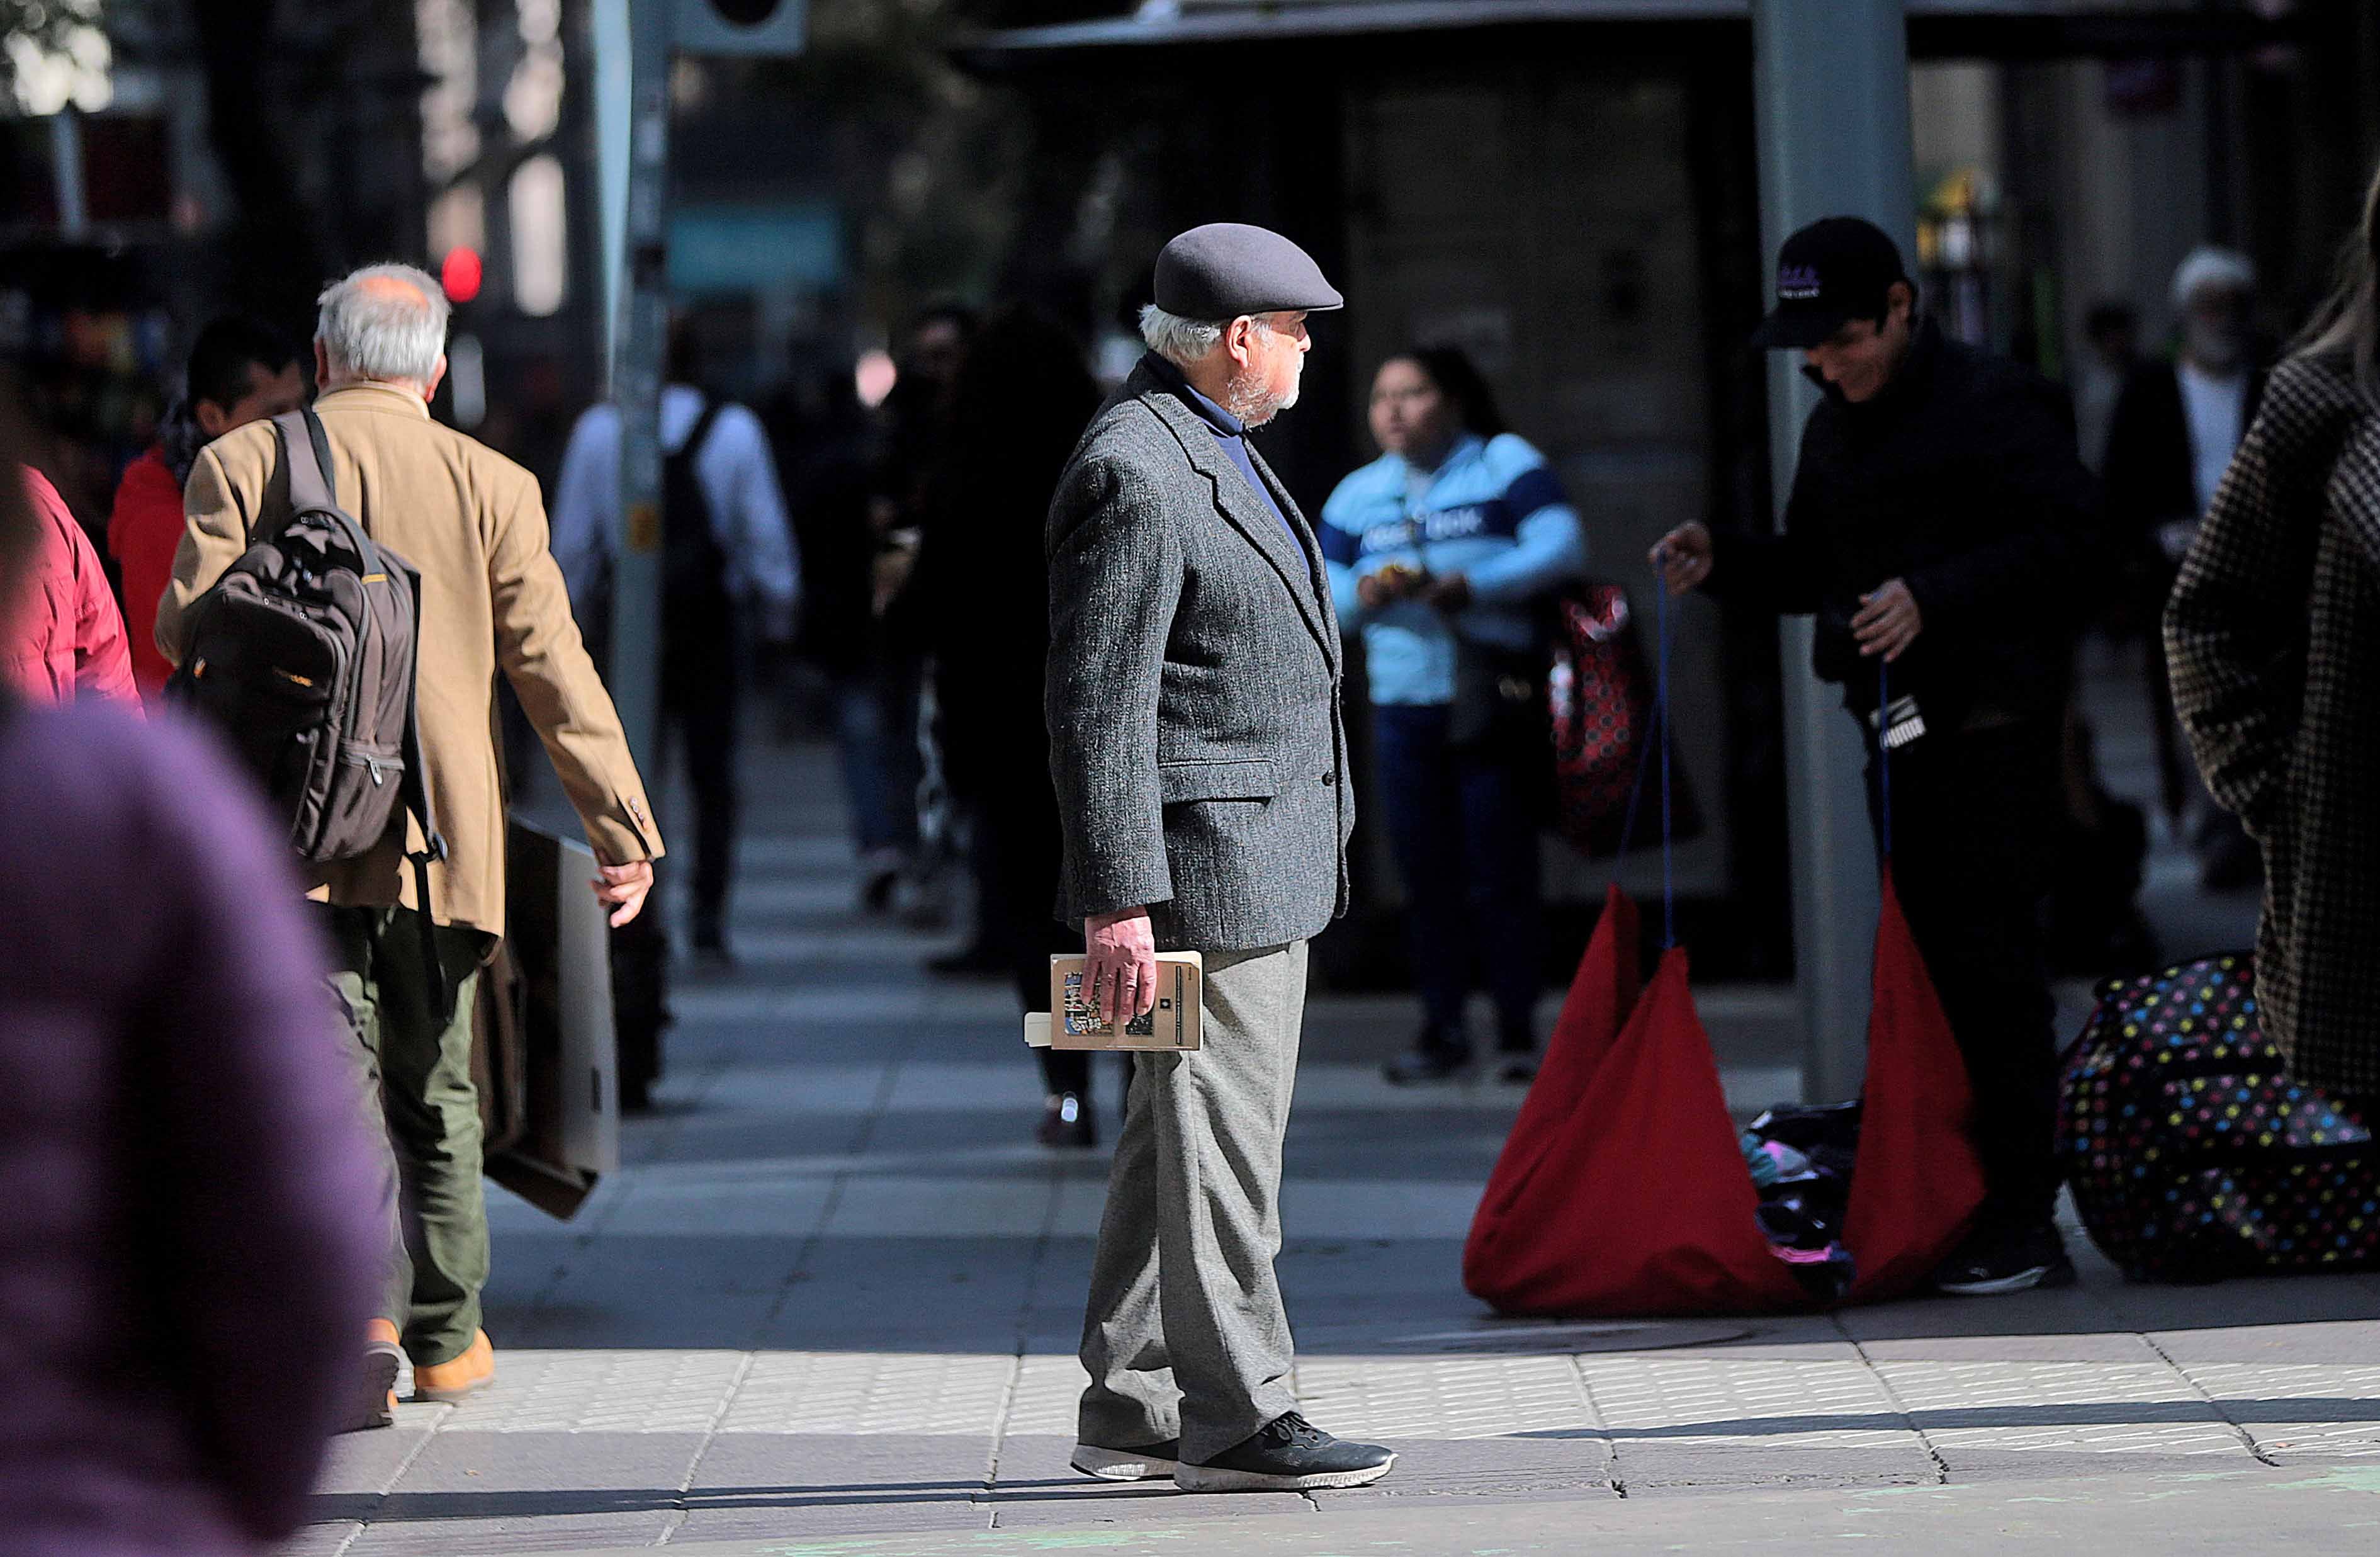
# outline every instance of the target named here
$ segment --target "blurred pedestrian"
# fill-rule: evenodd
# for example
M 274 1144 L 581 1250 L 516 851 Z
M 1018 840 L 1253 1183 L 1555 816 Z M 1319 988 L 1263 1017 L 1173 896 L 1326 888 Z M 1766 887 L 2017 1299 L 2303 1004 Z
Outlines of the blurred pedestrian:
M 395 1163 L 405 1184 L 406 1226 L 388 1254 L 374 1344 L 403 1341 L 421 1399 L 456 1401 L 493 1379 L 494 1353 L 480 1320 L 490 1247 L 481 1181 L 481 1123 L 470 1060 L 477 977 L 504 930 L 504 811 L 493 691 L 501 669 L 541 737 L 601 863 L 594 890 L 618 926 L 642 908 L 662 845 L 613 707 L 583 648 L 553 557 L 536 480 L 517 465 L 431 419 L 427 405 L 444 375 L 448 304 L 436 281 L 413 267 L 383 263 L 358 271 L 322 293 L 314 356 L 333 493 L 369 533 L 420 571 L 422 619 L 418 643 L 419 747 L 447 857 L 429 866 L 430 902 L 419 901 L 402 859 L 419 828 L 400 821 L 372 853 L 322 869 L 310 883 L 351 1030 L 346 1040 L 361 1096 L 381 1095 Z M 251 530 L 282 521 L 290 501 L 273 422 L 237 428 L 200 451 L 187 488 L 188 527 L 158 617 L 158 648 L 178 664 L 193 605 L 246 548 Z M 436 968 L 424 948 L 422 915 L 433 922 Z
M 2253 336 L 2254 269 L 2245 257 L 2225 249 L 2201 248 L 2185 259 L 2173 278 L 2173 305 L 2180 326 L 2175 357 L 2143 364 L 2133 375 L 2117 409 L 2103 477 L 2114 538 L 2124 547 L 2135 598 L 2130 612 L 2153 639 L 2183 557 L 2260 403 L 2266 375 Z M 2252 885 L 2260 864 L 2254 845 L 2234 820 L 2210 804 L 2194 780 L 2176 720 L 2165 656 L 2151 652 L 2148 694 L 2162 807 L 2169 828 L 2180 833 L 2195 808 L 2199 814 L 2189 836 L 2201 859 L 2202 882 L 2213 891 Z
M 240 426 L 296 409 L 303 403 L 306 386 L 298 352 L 276 330 L 237 314 L 211 320 L 192 344 L 183 389 L 170 404 L 161 422 L 156 444 L 126 468 L 115 493 L 107 532 L 107 546 L 119 569 L 133 674 L 143 699 L 155 700 L 173 669 L 155 649 L 154 628 L 157 605 L 171 579 L 174 558 L 184 530 L 183 488 L 201 446 Z
M 953 397 L 942 470 L 929 493 L 928 527 L 914 586 L 933 659 L 943 767 L 954 798 L 969 816 L 978 891 L 978 939 L 997 952 L 1026 1012 L 1049 1008 L 1049 955 L 1069 947 L 1050 919 L 1060 878 L 1061 834 L 1056 797 L 1046 762 L 1036 760 L 1044 737 L 1041 692 L 1049 646 L 1048 574 L 1041 537 L 1060 474 L 1100 399 L 1075 338 L 1047 316 L 1020 307 L 992 316 L 976 337 Z M 1037 1134 L 1045 1145 L 1087 1148 L 1097 1144 L 1088 1053 L 1038 1050 L 1048 1095 Z
M 2367 1098 L 2380 1093 L 2380 960 L 2372 955 L 2380 923 L 2380 181 L 2374 182 L 2348 251 L 2340 286 L 2272 375 L 2259 409 L 2188 553 L 2165 614 L 2165 644 L 2180 719 L 2207 786 L 2261 845 L 2265 884 L 2255 974 L 2260 1019 L 2300 1081 Z
M 1486 381 L 1459 347 L 1425 346 L 1391 357 L 1377 370 L 1368 420 L 1380 457 L 1346 477 L 1325 505 L 1318 533 L 1342 626 L 1362 633 L 1376 739 L 1378 794 L 1406 894 L 1406 931 L 1425 1020 L 1412 1050 L 1387 1064 L 1388 1079 L 1400 1084 L 1446 1079 L 1471 1063 L 1464 1008 L 1479 974 L 1495 1004 L 1504 1078 L 1523 1082 L 1532 1077 L 1542 960 L 1536 791 L 1547 783 L 1551 757 L 1542 713 L 1543 608 L 1555 590 L 1585 574 L 1588 550 L 1580 519 L 1540 453 L 1505 427 Z
M 858 399 L 851 363 L 842 362 L 795 379 L 763 412 L 784 485 L 804 581 L 796 651 L 826 682 L 856 854 L 862 875 L 862 906 L 880 910 L 917 849 L 917 743 L 913 720 L 906 733 L 894 729 L 887 717 L 884 629 L 872 603 L 878 541 L 869 517 L 875 467 L 866 413 Z
M 660 431 L 665 456 L 662 548 L 661 712 L 664 736 L 674 735 L 685 760 L 697 821 L 691 902 L 691 946 L 698 960 L 728 961 L 725 921 L 739 810 L 738 758 L 741 697 L 747 679 L 744 625 L 769 651 L 790 646 L 800 596 L 799 565 L 767 434 L 753 412 L 705 389 L 698 340 L 686 321 L 672 329 Z M 619 471 L 621 424 L 617 407 L 605 402 L 585 411 L 573 433 L 556 486 L 552 546 L 581 618 L 608 612 L 610 570 L 621 532 Z
M 2086 465 L 2095 472 L 2103 468 L 2117 404 L 2140 364 L 2138 315 L 2129 303 L 2108 299 L 2094 305 L 2084 318 L 2082 351 L 2078 354 L 2074 384 L 2079 447 Z
M 931 494 L 944 458 L 955 395 L 979 322 L 974 310 L 944 302 L 927 310 L 914 324 L 883 409 L 888 426 L 870 496 L 870 522 L 875 540 L 871 603 L 880 626 L 877 685 L 888 795 L 902 813 L 897 827 L 910 841 L 905 855 L 886 854 L 864 863 L 863 904 L 873 912 L 892 909 L 921 927 L 940 922 L 945 915 L 943 873 L 951 828 L 937 753 L 930 751 L 924 698 L 930 631 L 911 580 L 933 512 Z M 956 958 L 956 971 L 1002 972 L 1007 965 L 995 947 L 978 942 Z
M 2059 1174 L 2052 1150 L 2058 1063 L 2043 924 L 2052 845 L 2061 814 L 2061 726 L 2083 602 L 2101 567 L 2095 492 L 2076 449 L 2071 408 L 2059 389 L 2021 365 L 1953 340 L 1917 312 L 1917 294 L 1893 240 L 1866 221 L 1835 217 L 1801 230 L 1781 247 L 1775 307 L 1755 339 L 1764 347 L 1799 350 L 1825 396 L 1806 421 L 1782 534 L 1716 533 L 1698 522 L 1673 529 L 1653 553 L 1675 593 L 1696 588 L 1770 612 L 1815 614 L 1814 672 L 1841 685 L 1868 751 L 1891 745 L 1888 839 L 1880 771 L 1871 754 L 1869 805 L 1916 940 L 1962 1053 L 1973 1094 L 1973 1132 L 1988 1186 L 1978 1226 L 1935 1276 L 1940 1291 L 1981 1296 L 2071 1282 L 2074 1273 L 2052 1218 Z M 1882 701 L 1881 667 L 1889 666 L 1890 702 Z
M 16 466 L 36 534 L 21 602 L 0 630 L 0 675 L 22 695 L 39 702 L 58 703 L 97 697 L 140 706 L 140 699 L 133 678 L 123 620 L 95 548 L 54 486 L 38 469 Z
M 1109 1022 L 1154 1010 L 1160 947 L 1203 953 L 1202 1048 L 1195 1053 L 1139 1053 L 1112 1163 L 1080 1350 L 1090 1381 L 1081 1402 L 1074 1467 L 1105 1480 L 1172 1477 L 1184 1490 L 1291 1490 L 1369 1484 L 1390 1472 L 1391 1451 L 1334 1439 L 1302 1417 L 1291 1382 L 1294 1348 L 1276 1275 L 1281 1157 L 1305 999 L 1308 939 L 1344 911 L 1354 803 L 1338 697 L 1342 646 L 1313 531 L 1245 435 L 1296 402 L 1312 312 L 1342 306 L 1314 260 L 1280 234 L 1239 224 L 1210 224 L 1175 237 L 1160 254 L 1142 330 L 1150 352 L 1098 415 L 1062 475 L 1046 529 L 1051 615 L 1045 710 L 1063 836 L 1063 913 L 1085 935 L 1085 993 Z
M 382 1407 L 378 1393 L 359 1398 L 355 1356 L 385 1233 L 370 1149 L 336 1054 L 321 1040 L 329 1016 L 316 948 L 281 856 L 240 779 L 195 733 L 91 705 L 43 711 L 0 688 L 0 1323 L 11 1343 L 11 1385 L 0 1446 L 0 1546 L 41 1557 L 261 1557 L 302 1525 L 329 1433 Z M 0 624 L 44 612 L 42 556 L 51 521 L 31 512 L 22 492 L 0 493 Z

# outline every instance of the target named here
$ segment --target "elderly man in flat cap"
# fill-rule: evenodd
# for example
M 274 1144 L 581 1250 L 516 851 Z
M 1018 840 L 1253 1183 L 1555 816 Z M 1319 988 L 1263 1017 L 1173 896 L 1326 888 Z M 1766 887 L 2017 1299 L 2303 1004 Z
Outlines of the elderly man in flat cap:
M 1245 435 L 1296 401 L 1309 314 L 1343 306 L 1311 258 L 1288 239 L 1258 227 L 1219 223 L 1180 234 L 1158 257 L 1154 302 L 1141 316 L 1149 353 L 1093 421 L 1061 480 L 1046 529 L 1052 612 L 1045 704 L 1065 842 L 1062 915 L 1084 927 L 1088 992 L 1108 1019 L 1153 1008 L 1158 949 L 1198 950 L 1205 967 L 1200 1051 L 1139 1056 L 1110 1182 L 1080 1352 L 1091 1381 L 1081 1402 L 1075 1467 L 1107 1480 L 1172 1478 L 1192 1491 L 1363 1486 L 1388 1473 L 1390 1451 L 1337 1440 L 1305 1422 L 1289 1384 L 1294 1352 L 1273 1267 L 1281 1238 L 1277 1195 L 1306 984 L 1306 941 L 1344 909 L 1353 802 L 1338 699 L 1342 642 L 1313 530 Z

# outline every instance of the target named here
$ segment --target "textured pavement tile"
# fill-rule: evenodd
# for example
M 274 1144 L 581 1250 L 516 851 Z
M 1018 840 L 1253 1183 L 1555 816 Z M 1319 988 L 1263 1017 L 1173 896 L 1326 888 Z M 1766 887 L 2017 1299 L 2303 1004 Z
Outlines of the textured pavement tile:
M 2380 1363 L 2362 1366 L 2220 1362 L 2192 1364 L 2185 1369 L 2193 1382 L 2214 1398 L 2216 1411 L 2246 1429 L 2259 1451 L 2279 1461 L 2380 1456 Z
M 835 1435 L 904 1434 L 907 1435 L 978 1434 L 987 1438 L 995 1433 L 1016 1371 L 1016 1359 L 1009 1356 L 891 1353 L 768 1353 L 754 1357 L 720 1424 L 721 1432 Z
M 703 1440 L 697 1434 L 571 1432 L 442 1432 L 437 1435 L 390 1495 L 382 1502 L 351 1551 L 354 1557 L 455 1557 L 477 1552 L 550 1551 L 650 1543 L 677 1519 L 678 1490 Z
M 1604 1497 L 1617 1496 L 1610 1484 L 1612 1456 L 1610 1441 L 1597 1436 L 1556 1439 L 1476 1438 L 1458 1441 L 1350 1431 L 1346 1435 L 1383 1442 L 1400 1455 L 1389 1477 L 1368 1488 L 1319 1492 L 1314 1495 L 1325 1513 L 1386 1500 L 1436 1496 L 1516 1497 L 1540 1491 L 1550 1493 L 1593 1490 Z
M 693 1473 L 685 1527 L 671 1538 L 676 1542 L 907 1527 L 983 1527 L 989 1517 L 977 1504 L 988 1479 L 992 1442 L 990 1433 L 833 1433 L 723 1431 L 711 1441 Z
M 566 1276 L 533 1306 L 492 1309 L 488 1328 L 498 1343 L 500 1372 L 510 1351 L 524 1348 L 564 1350 L 634 1347 L 643 1349 L 691 1348 L 710 1351 L 742 1351 L 754 1345 L 778 1299 L 768 1293 L 708 1293 L 690 1291 L 657 1304 L 652 1289 L 636 1290 L 620 1282 L 598 1282 L 580 1286 Z
M 733 1351 L 508 1350 L 499 1355 L 497 1381 L 454 1409 L 438 1440 L 475 1434 L 699 1434 L 710 1431 L 748 1359 Z
M 1878 1360 L 1878 1370 L 1954 1476 L 1984 1463 L 1983 1457 L 2038 1453 L 2063 1455 L 2237 1456 L 2246 1454 L 2238 1433 L 2215 1412 L 2181 1375 L 2160 1360 L 2140 1364 L 2078 1362 L 1939 1362 Z
M 982 1238 L 988 1236 L 1037 1238 L 1050 1223 L 1055 1186 L 1047 1178 L 991 1179 L 941 1175 L 919 1175 L 892 1178 L 856 1178 L 846 1185 L 825 1231 L 827 1237 Z
M 422 1448 L 431 1430 L 431 1419 L 446 1415 L 453 1408 L 436 1405 L 400 1405 L 398 1425 L 387 1429 L 343 1433 L 331 1440 L 317 1490 L 320 1494 L 377 1494 L 389 1490 L 406 1463 Z M 417 1413 L 420 1420 L 407 1420 Z
M 1712 1356 L 1652 1354 L 1576 1358 L 1594 1408 L 1613 1445 L 1613 1473 L 1632 1497 L 1660 1491 L 1744 1486 L 1920 1484 L 1938 1478 L 1938 1469 L 1871 1372 L 1855 1359 L 1736 1358 L 1724 1352 Z
M 1294 1380 L 1304 1413 L 1336 1435 L 1370 1441 L 1390 1439 L 1463 1440 L 1501 1438 L 1524 1433 L 1589 1432 L 1597 1426 L 1577 1372 L 1565 1356 L 1308 1357 L 1299 1361 Z
M 338 1557 L 364 1527 L 357 1520 L 339 1520 L 310 1525 L 289 1539 L 273 1549 L 273 1557 Z

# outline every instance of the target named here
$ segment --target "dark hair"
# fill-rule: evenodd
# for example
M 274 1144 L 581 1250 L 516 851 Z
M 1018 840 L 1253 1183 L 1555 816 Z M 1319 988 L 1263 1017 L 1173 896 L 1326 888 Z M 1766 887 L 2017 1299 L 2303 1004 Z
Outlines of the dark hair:
M 2136 310 L 2129 304 L 2119 301 L 2108 300 L 2093 305 L 2086 313 L 2083 323 L 2085 336 L 2092 339 L 2114 331 L 2137 331 L 2139 322 Z
M 283 372 L 298 359 L 287 338 L 264 323 L 244 315 L 217 316 L 201 329 L 192 346 L 187 369 L 187 388 L 189 403 L 211 402 L 226 413 L 253 389 L 251 367 L 262 367 L 269 374 Z
M 1447 396 L 1457 404 L 1461 427 L 1478 437 L 1490 438 L 1509 431 L 1489 384 L 1465 352 L 1457 346 L 1420 346 L 1401 351 L 1387 360 L 1412 361 Z
M 2335 288 L 2292 346 L 2301 354 L 2347 359 L 2354 377 L 2367 389 L 2380 393 L 2380 274 L 2374 272 L 2380 265 L 2380 174 L 2376 174 L 2363 203 L 2362 219 L 2342 248 Z
M 702 344 L 690 318 L 682 315 L 671 319 L 666 338 L 665 376 L 669 383 L 700 386 L 704 369 Z

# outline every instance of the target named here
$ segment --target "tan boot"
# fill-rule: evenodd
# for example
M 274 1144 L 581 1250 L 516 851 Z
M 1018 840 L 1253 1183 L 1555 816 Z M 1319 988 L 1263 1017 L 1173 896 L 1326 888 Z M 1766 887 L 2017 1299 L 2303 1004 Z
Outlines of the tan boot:
M 466 1351 L 446 1363 L 415 1366 L 415 1399 L 455 1404 L 493 1381 L 495 1372 L 492 1346 L 484 1331 L 479 1331 Z
M 392 1426 L 396 1399 L 394 1388 L 402 1356 L 397 1328 L 386 1319 L 374 1319 L 368 1323 L 361 1383 L 355 1410 L 341 1427 L 342 1431 L 363 1430 Z

